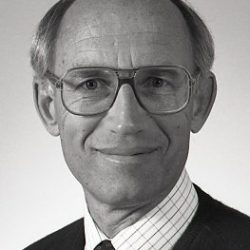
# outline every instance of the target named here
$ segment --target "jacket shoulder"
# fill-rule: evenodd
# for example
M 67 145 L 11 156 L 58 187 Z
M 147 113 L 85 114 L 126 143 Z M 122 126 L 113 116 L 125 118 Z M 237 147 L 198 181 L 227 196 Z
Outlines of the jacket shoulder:
M 205 224 L 204 230 L 216 241 L 228 247 L 225 249 L 250 249 L 250 217 L 233 208 L 232 208 L 213 198 L 201 190 L 199 188 L 197 191 L 202 203 L 201 205 L 203 210 L 205 210 L 207 214 L 207 219 L 204 224 Z
M 72 249 L 77 250 L 82 250 L 85 243 L 84 235 L 84 231 L 83 218 L 80 219 L 52 233 L 29 246 L 24 249 L 25 250 L 58 250 L 56 249 L 64 250 L 68 250 Z

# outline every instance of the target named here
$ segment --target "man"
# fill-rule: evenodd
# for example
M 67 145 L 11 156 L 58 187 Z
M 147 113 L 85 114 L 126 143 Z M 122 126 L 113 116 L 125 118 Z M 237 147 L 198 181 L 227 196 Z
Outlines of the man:
M 226 206 L 212 198 L 191 182 L 184 167 L 188 153 L 190 131 L 196 133 L 201 129 L 209 114 L 216 96 L 216 78 L 210 71 L 213 63 L 214 54 L 212 38 L 205 25 L 195 12 L 180 0 L 67 0 L 60 1 L 49 11 L 40 24 L 31 51 L 31 61 L 35 72 L 34 83 L 34 99 L 39 114 L 48 132 L 55 136 L 60 136 L 65 159 L 72 173 L 81 184 L 84 190 L 86 202 L 85 217 L 31 245 L 28 249 L 159 249 L 172 250 L 191 249 L 210 249 L 245 250 L 250 249 L 250 218 Z

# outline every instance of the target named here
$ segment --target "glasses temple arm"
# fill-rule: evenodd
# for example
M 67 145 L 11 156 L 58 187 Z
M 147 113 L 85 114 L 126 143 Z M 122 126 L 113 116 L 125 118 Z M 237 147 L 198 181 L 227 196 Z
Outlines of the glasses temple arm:
M 56 88 L 60 88 L 61 82 L 61 78 L 60 78 L 48 70 L 45 72 L 45 77 L 47 77 Z

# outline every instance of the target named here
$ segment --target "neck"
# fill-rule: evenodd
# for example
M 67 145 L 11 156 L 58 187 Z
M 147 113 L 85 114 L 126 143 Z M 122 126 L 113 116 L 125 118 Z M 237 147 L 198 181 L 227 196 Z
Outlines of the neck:
M 112 238 L 122 230 L 133 224 L 140 219 L 140 218 L 151 210 L 159 203 L 165 198 L 168 193 L 163 193 L 154 200 L 148 201 L 142 204 L 136 204 L 124 207 L 120 207 L 107 204 L 103 203 L 96 199 L 89 193 L 85 191 L 85 197 L 89 212 L 91 216 L 97 225 L 100 229 L 108 238 Z

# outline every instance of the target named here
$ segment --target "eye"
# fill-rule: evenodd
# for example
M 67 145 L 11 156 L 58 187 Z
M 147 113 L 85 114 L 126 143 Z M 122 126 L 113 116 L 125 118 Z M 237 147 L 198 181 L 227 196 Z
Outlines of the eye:
M 83 86 L 90 90 L 95 90 L 98 86 L 98 82 L 95 80 L 88 80 L 82 83 L 81 84 L 82 88 Z
M 137 85 L 137 88 L 141 88 L 138 90 L 145 95 L 169 95 L 173 93 L 176 89 L 173 82 L 165 77 L 164 78 L 162 77 L 153 76 L 148 78 L 144 81 Z
M 101 79 L 96 79 L 92 78 L 94 79 L 84 79 L 79 80 L 79 82 L 76 87 L 76 90 L 89 91 L 98 91 L 106 87 L 108 87 L 108 83 L 105 81 Z
M 163 87 L 164 85 L 165 83 L 166 85 L 166 81 L 163 80 L 159 78 L 153 78 L 152 77 L 151 82 L 152 87 L 157 88 Z
M 108 82 L 107 80 L 99 78 L 90 78 L 86 79 L 81 79 L 73 91 L 79 95 L 83 95 L 85 98 L 89 97 L 93 97 L 93 96 L 97 97 L 102 97 L 107 96 L 114 91 L 114 87 L 111 82 Z
M 172 85 L 170 81 L 168 79 L 155 77 L 150 77 L 144 84 L 145 87 L 152 89 L 164 89 L 172 87 Z

